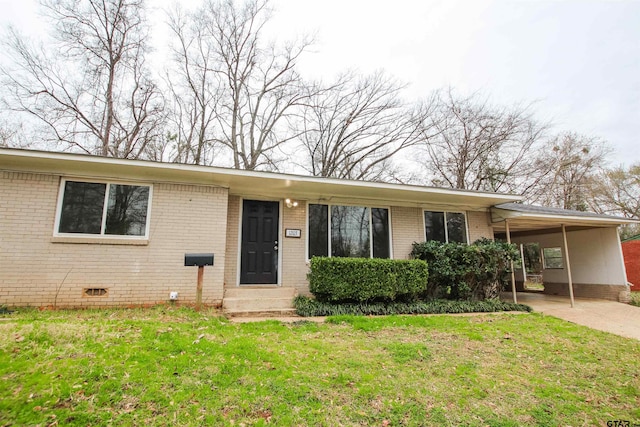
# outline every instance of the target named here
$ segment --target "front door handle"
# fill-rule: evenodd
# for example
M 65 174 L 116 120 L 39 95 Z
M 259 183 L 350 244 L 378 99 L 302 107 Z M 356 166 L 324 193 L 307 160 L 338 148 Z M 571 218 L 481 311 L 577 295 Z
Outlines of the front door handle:
M 278 250 L 278 246 L 276 244 L 276 247 L 275 245 L 273 249 L 276 251 Z

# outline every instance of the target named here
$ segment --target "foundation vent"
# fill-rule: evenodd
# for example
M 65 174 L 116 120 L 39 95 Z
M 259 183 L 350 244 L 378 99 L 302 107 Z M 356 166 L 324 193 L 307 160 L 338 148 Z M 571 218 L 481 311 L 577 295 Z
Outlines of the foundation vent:
M 97 297 L 106 296 L 108 293 L 108 289 L 104 288 L 85 288 L 83 291 L 83 295 L 89 297 Z

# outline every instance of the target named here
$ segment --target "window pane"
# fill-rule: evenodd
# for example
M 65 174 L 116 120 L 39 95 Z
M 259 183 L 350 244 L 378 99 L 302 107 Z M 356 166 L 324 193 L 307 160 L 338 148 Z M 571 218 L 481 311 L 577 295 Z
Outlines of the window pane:
M 370 233 L 369 208 L 349 206 L 332 206 L 331 213 L 331 240 L 332 256 L 349 257 L 370 257 Z
M 107 184 L 68 181 L 65 184 L 59 227 L 58 231 L 63 233 L 101 234 L 102 217 L 106 187 Z
M 429 241 L 433 240 L 438 241 L 444 243 L 446 242 L 444 224 L 444 212 L 435 212 L 425 211 L 424 214 L 425 218 L 425 222 L 426 240 Z
M 563 258 L 561 248 L 557 247 L 550 248 L 543 248 L 543 252 L 544 268 L 549 269 L 559 269 L 563 268 Z
M 309 247 L 308 249 L 310 258 L 314 256 L 328 256 L 328 205 L 309 204 Z
M 107 217 L 105 234 L 116 235 L 123 235 L 144 236 L 146 229 L 147 212 L 149 193 L 149 187 L 145 186 L 117 185 L 111 184 L 109 192 L 109 197 L 107 209 Z
M 448 242 L 467 243 L 466 232 L 466 226 L 465 215 L 461 213 L 453 213 L 447 212 L 446 215 L 447 222 Z
M 387 209 L 379 208 L 372 208 L 371 212 L 372 216 L 373 253 L 374 258 L 390 258 L 389 230 L 388 211 Z

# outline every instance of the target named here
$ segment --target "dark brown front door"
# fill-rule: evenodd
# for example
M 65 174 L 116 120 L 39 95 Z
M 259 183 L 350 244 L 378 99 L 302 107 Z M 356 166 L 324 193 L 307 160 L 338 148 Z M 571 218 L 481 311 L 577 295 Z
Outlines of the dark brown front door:
M 249 200 L 244 200 L 243 207 L 241 253 L 241 267 L 240 284 L 277 284 L 278 249 L 279 202 L 272 202 Z

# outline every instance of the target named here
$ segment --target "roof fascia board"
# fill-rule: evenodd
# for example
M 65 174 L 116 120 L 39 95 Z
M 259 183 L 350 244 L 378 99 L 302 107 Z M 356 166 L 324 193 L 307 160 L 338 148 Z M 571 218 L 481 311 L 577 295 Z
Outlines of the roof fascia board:
M 77 154 L 15 149 L 0 149 L 0 169 L 15 166 L 18 170 L 80 175 L 85 171 L 88 176 L 121 177 L 123 173 L 132 178 L 138 177 L 144 180 L 165 179 L 171 182 L 185 182 L 219 186 L 228 188 L 231 194 L 243 195 L 258 188 L 257 193 L 281 197 L 316 198 L 329 194 L 333 197 L 343 197 L 350 198 L 361 190 L 385 194 L 383 197 L 373 197 L 374 200 L 398 201 L 414 205 L 428 204 L 431 195 L 441 201 L 449 198 L 453 201 L 442 205 L 463 205 L 471 209 L 486 208 L 495 204 L 522 200 L 520 196 L 485 192 L 480 192 L 410 185 L 355 181 L 255 171 L 238 170 L 211 166 L 189 165 L 101 157 Z
M 572 222 L 583 223 L 589 223 L 620 224 L 627 224 L 640 223 L 640 220 L 621 218 L 610 218 L 586 216 L 560 215 L 528 213 L 515 211 L 511 211 L 498 208 L 491 208 L 491 218 L 493 223 L 497 223 L 502 222 L 507 219 L 538 220 L 552 220 L 556 223 L 568 223 Z

